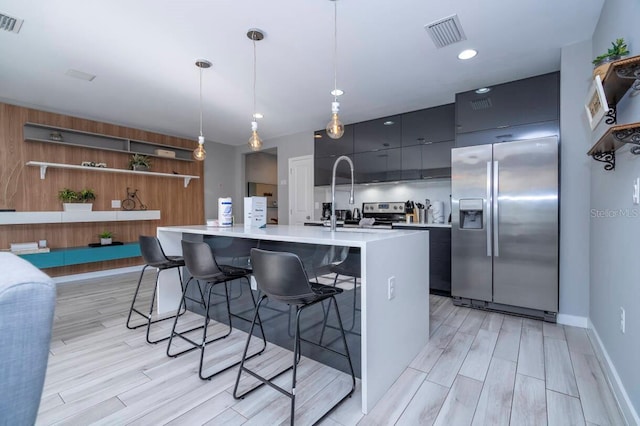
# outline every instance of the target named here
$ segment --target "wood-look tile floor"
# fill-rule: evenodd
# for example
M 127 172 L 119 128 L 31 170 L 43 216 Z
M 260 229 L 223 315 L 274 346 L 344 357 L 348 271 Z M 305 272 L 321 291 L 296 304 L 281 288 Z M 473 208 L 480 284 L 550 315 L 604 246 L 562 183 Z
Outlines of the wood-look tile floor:
M 360 395 L 358 391 L 322 420 L 323 425 L 555 425 L 624 425 L 586 330 L 453 306 L 449 298 L 431 296 L 430 341 L 382 399 L 366 417 L 360 411 Z M 237 370 L 233 368 L 205 382 L 197 377 L 198 355 L 196 351 L 174 359 L 166 357 L 166 344 L 148 345 L 144 339 L 144 328 L 129 331 L 124 325 L 138 274 L 125 274 L 118 276 L 59 285 L 49 363 L 37 424 L 172 425 L 268 425 L 289 423 L 289 400 L 266 386 L 240 401 L 232 397 Z M 349 387 L 349 376 L 303 357 L 299 367 L 296 424 L 310 424 Z M 212 371 L 240 351 L 247 335 L 235 331 L 221 344 L 227 351 L 218 356 L 212 351 L 205 368 Z M 264 354 L 251 360 L 257 369 L 282 368 L 291 361 L 291 352 L 270 344 Z M 157 324 L 152 337 L 168 332 L 171 320 Z M 199 324 L 202 318 L 188 313 L 183 321 Z M 289 383 L 289 372 L 276 380 L 285 388 Z M 211 332 L 222 331 L 221 324 L 212 324 Z M 150 300 L 148 285 L 142 300 Z M 242 386 L 252 386 L 251 380 L 244 380 Z M 146 274 L 148 284 L 154 274 Z

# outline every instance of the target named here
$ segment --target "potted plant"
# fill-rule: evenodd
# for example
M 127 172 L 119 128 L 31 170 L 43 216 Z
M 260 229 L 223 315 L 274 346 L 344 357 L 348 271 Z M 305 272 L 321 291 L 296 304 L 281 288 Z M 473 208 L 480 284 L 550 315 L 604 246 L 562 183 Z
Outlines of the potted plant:
M 113 234 L 111 231 L 103 231 L 103 232 L 99 234 L 100 240 L 101 245 L 110 245 L 112 244 L 112 240 Z
M 630 54 L 628 48 L 623 38 L 619 38 L 610 44 L 613 46 L 605 53 L 596 57 L 592 62 L 595 65 L 594 76 L 599 74 L 602 80 L 607 72 L 611 62 L 621 59 Z
M 148 171 L 151 166 L 151 161 L 149 157 L 141 154 L 133 154 L 129 160 L 129 167 L 131 170 L 142 171 Z
M 63 203 L 63 211 L 91 211 L 93 205 L 90 201 L 95 200 L 95 193 L 90 189 L 85 189 L 81 191 L 75 191 L 68 188 L 64 188 L 58 192 L 58 197 Z
M 78 198 L 80 202 L 85 203 L 93 202 L 94 201 L 96 197 L 95 192 L 91 189 L 87 188 L 78 192 Z

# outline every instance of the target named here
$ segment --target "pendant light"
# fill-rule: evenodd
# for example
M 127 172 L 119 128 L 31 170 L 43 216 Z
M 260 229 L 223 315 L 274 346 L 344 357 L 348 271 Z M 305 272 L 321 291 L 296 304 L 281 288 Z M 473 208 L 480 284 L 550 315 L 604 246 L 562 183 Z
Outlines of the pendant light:
M 329 0 L 334 2 L 334 56 L 333 60 L 334 64 L 334 89 L 331 93 L 334 97 L 331 110 L 332 114 L 331 119 L 325 128 L 328 136 L 333 139 L 338 139 L 342 137 L 344 133 L 344 124 L 340 121 L 338 116 L 339 108 L 338 96 L 343 93 L 337 87 L 337 0 Z
M 258 114 L 256 110 L 256 41 L 264 40 L 264 33 L 258 29 L 249 29 L 246 36 L 253 42 L 253 112 L 251 126 L 252 133 L 249 139 L 248 144 L 252 151 L 259 151 L 262 147 L 262 141 L 257 132 L 258 128 L 257 118 Z
M 202 59 L 200 59 L 195 62 L 195 64 L 199 69 L 199 111 L 200 133 L 198 139 L 198 144 L 197 148 L 193 152 L 193 156 L 195 160 L 202 161 L 206 158 L 206 152 L 204 148 L 204 143 L 205 139 L 203 135 L 202 100 L 202 70 L 211 67 L 212 63 L 209 61 Z

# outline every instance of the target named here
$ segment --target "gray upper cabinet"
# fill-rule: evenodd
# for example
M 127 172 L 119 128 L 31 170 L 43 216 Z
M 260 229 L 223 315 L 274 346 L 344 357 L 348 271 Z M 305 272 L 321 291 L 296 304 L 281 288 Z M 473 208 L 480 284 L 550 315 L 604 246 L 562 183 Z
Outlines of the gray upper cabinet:
M 314 132 L 314 157 L 328 157 L 344 155 L 351 155 L 354 151 L 354 125 L 346 125 L 344 135 L 339 139 L 332 139 L 328 137 L 325 130 L 321 130 Z
M 451 177 L 451 150 L 454 146 L 454 140 L 403 147 L 401 161 L 402 165 L 401 180 L 411 180 L 432 178 L 447 177 Z
M 354 154 L 354 175 L 356 183 L 367 183 L 396 181 L 401 179 L 401 149 L 398 148 L 383 150 L 358 153 Z
M 475 132 L 458 134 L 456 137 L 455 146 L 460 147 L 485 144 L 489 144 L 528 139 L 560 135 L 559 121 L 556 120 L 515 126 L 511 126 L 507 128 L 491 129 Z
M 314 185 L 316 186 L 331 185 L 333 166 L 338 156 L 331 157 L 314 157 Z M 348 162 L 342 161 L 338 165 L 336 171 L 336 184 L 349 184 L 351 181 L 351 174 Z M 354 160 L 353 155 L 347 155 L 353 160 Z
M 559 73 L 555 72 L 538 76 L 489 87 L 491 90 L 487 93 L 478 94 L 475 90 L 456 94 L 456 133 L 460 134 L 481 131 L 489 129 L 506 129 L 510 127 L 533 123 L 554 121 L 559 119 Z
M 402 134 L 401 125 L 401 116 L 397 115 L 354 124 L 354 153 L 374 151 L 385 149 L 398 148 L 401 146 L 401 138 Z
M 455 139 L 455 104 L 448 104 L 432 108 L 402 114 L 402 147 L 409 146 L 440 142 L 445 141 L 451 141 Z

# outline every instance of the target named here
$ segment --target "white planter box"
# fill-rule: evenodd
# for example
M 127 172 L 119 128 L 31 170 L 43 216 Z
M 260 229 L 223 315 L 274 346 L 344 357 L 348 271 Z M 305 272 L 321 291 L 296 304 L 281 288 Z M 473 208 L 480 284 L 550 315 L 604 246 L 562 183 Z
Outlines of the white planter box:
M 91 203 L 63 203 L 63 207 L 64 211 L 91 211 L 92 209 L 93 204 Z

